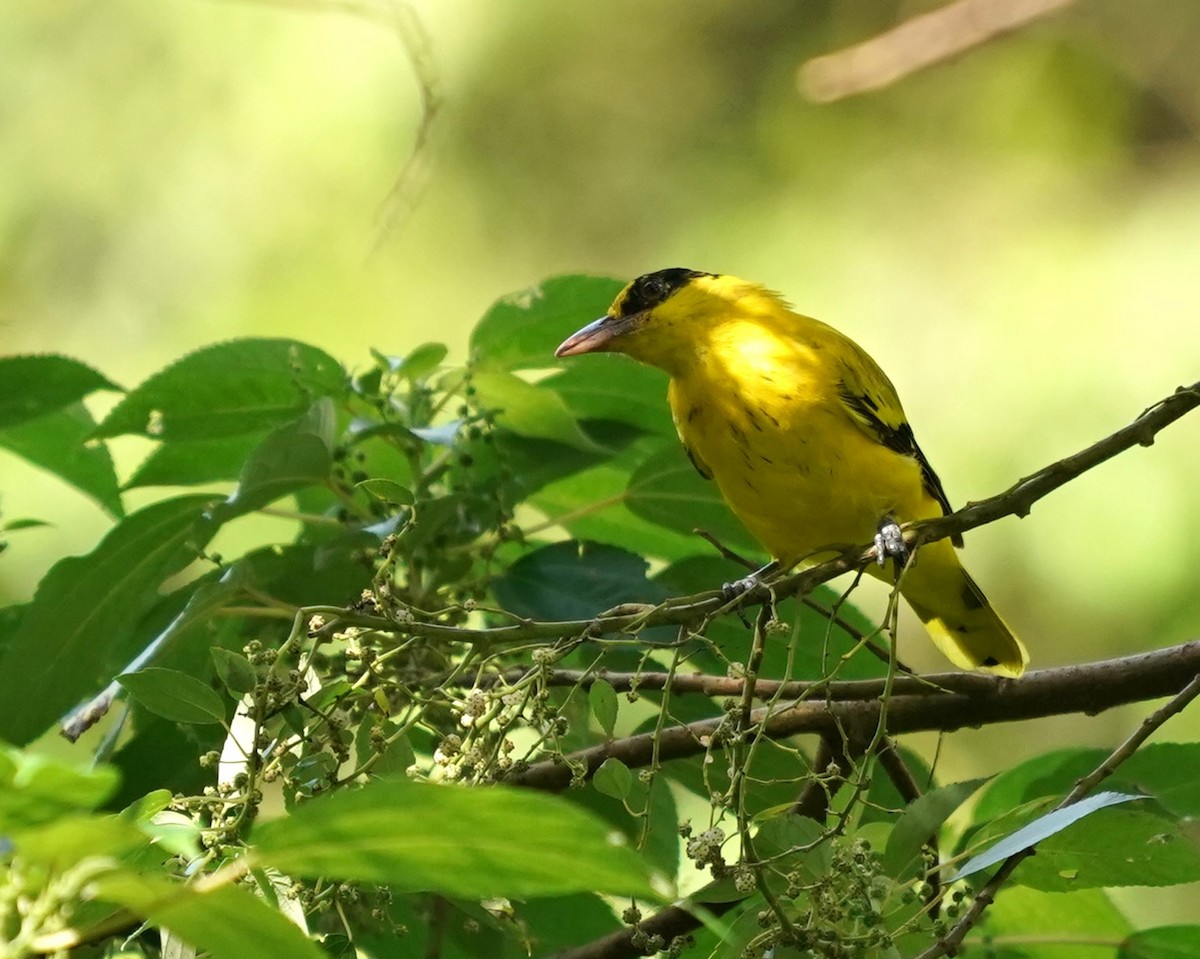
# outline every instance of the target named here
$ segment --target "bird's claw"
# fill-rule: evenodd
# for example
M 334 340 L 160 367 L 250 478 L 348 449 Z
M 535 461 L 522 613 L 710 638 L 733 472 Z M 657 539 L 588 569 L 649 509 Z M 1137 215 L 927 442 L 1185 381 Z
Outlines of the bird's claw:
M 877 553 L 876 560 L 879 566 L 883 567 L 889 557 L 896 558 L 898 568 L 902 568 L 908 561 L 910 551 L 904 540 L 900 526 L 890 516 L 882 521 L 874 538 L 874 543 Z
M 721 588 L 721 593 L 724 601 L 730 602 L 760 586 L 762 581 L 757 572 L 732 582 L 724 583 Z

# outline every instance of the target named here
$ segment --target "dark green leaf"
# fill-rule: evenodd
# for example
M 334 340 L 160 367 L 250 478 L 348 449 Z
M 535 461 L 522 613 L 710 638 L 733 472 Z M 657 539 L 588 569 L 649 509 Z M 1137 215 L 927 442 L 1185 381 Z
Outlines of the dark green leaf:
M 1118 959 L 1200 959 L 1200 925 L 1174 925 L 1142 930 L 1131 935 L 1121 944 L 1118 953 Z
M 613 736 L 618 710 L 618 704 L 617 695 L 612 685 L 604 679 L 600 678 L 595 680 L 589 690 L 589 699 L 590 707 L 599 724 L 609 738 Z
M 32 419 L 28 419 L 0 430 L 0 445 L 33 464 L 52 473 L 93 499 L 112 515 L 120 517 L 124 514 L 113 464 L 108 448 L 105 444 L 96 442 L 86 443 L 95 426 L 90 414 L 79 402 Z
M 1013 881 L 1051 892 L 1059 892 L 1088 887 L 1161 886 L 1200 881 L 1200 852 L 1176 821 L 1150 809 L 1120 808 L 1104 809 L 1039 843 L 1036 855 L 1024 861 L 1014 874 Z
M 44 520 L 29 518 L 17 519 L 6 522 L 0 525 L 0 531 L 5 533 L 27 529 L 38 528 L 47 528 L 52 525 Z
M 188 496 L 158 502 L 133 514 L 114 527 L 90 555 L 59 560 L 42 581 L 33 600 L 0 660 L 0 736 L 22 745 L 42 732 L 83 696 L 94 691 L 106 681 L 99 669 L 111 651 L 119 646 L 142 615 L 157 601 L 159 585 L 191 562 L 213 531 L 197 522 L 214 497 Z
M 587 323 L 604 313 L 624 284 L 609 278 L 581 275 L 567 275 L 549 279 L 539 285 L 505 297 L 492 306 L 472 332 L 470 346 L 472 358 L 488 366 L 507 370 L 545 368 L 557 365 L 553 352 L 565 338 Z
M 1146 798 L 1144 796 L 1111 792 L 1099 792 L 1062 809 L 1055 810 L 1037 818 L 980 854 L 967 861 L 947 882 L 954 882 L 980 871 L 1048 838 L 1089 815 L 1109 806 Z
M 171 721 L 186 723 L 221 723 L 225 717 L 225 703 L 217 693 L 200 681 L 182 672 L 158 667 L 148 667 L 137 672 L 120 675 L 117 680 L 140 704 L 151 712 Z
M 255 669 L 245 657 L 239 653 L 219 647 L 212 647 L 211 653 L 218 676 L 226 688 L 236 697 L 251 692 L 257 683 L 257 675 Z
M 667 597 L 664 589 L 646 578 L 647 564 L 642 558 L 611 546 L 567 541 L 540 548 L 517 560 L 493 585 L 494 593 L 504 608 L 523 616 L 541 619 L 588 619 L 618 604 L 632 602 L 656 603 Z
M 139 466 L 125 486 L 131 488 L 161 485 L 193 485 L 236 480 L 253 450 L 263 440 L 260 432 L 202 440 L 175 441 L 159 445 Z
M 523 436 L 552 440 L 587 451 L 598 450 L 597 444 L 585 433 L 560 396 L 544 387 L 529 383 L 509 371 L 477 371 L 472 381 L 480 401 L 485 407 L 498 411 L 497 422 L 505 428 Z
M 61 355 L 26 355 L 0 358 L 0 431 L 20 423 L 41 417 L 75 403 L 94 391 L 120 389 L 94 369 L 76 360 Z
M 633 784 L 633 775 L 629 768 L 620 760 L 614 757 L 608 757 L 593 775 L 593 787 L 602 794 L 620 800 L 626 799 L 629 795 Z
M 987 781 L 985 777 L 949 785 L 927 792 L 912 802 L 896 822 L 889 836 L 882 863 L 887 875 L 899 878 L 920 855 L 923 845 L 935 835 L 947 818 Z
M 123 905 L 157 925 L 163 926 L 190 944 L 204 950 L 215 959 L 326 959 L 323 951 L 286 917 L 244 888 L 228 885 L 201 892 L 190 886 L 170 882 L 163 878 L 120 871 L 95 880 L 91 890 L 98 899 Z
M 258 509 L 298 489 L 323 483 L 328 479 L 333 463 L 332 453 L 334 409 L 330 400 L 322 399 L 297 421 L 286 424 L 269 434 L 250 455 L 240 474 L 236 491 L 219 509 L 219 514 L 225 519 Z
M 698 528 L 708 531 L 729 548 L 756 556 L 762 549 L 729 510 L 715 484 L 701 478 L 678 443 L 670 443 L 641 464 L 630 479 L 625 503 L 636 514 L 662 526 L 686 534 Z
M 528 897 L 587 891 L 653 897 L 645 867 L 630 849 L 610 843 L 607 827 L 560 798 L 497 786 L 482 790 L 429 785 L 399 780 L 381 780 L 356 791 L 345 791 L 311 801 L 295 810 L 290 817 L 259 826 L 252 836 L 260 862 L 293 875 L 386 883 L 399 890 L 432 891 L 468 898 L 495 896 Z
M 284 339 L 243 339 L 207 347 L 188 355 L 153 376 L 128 394 L 96 430 L 96 436 L 107 437 L 133 433 L 167 441 L 211 439 L 274 428 L 298 417 L 319 397 L 340 395 L 347 381 L 341 366 L 323 351 L 296 341 Z

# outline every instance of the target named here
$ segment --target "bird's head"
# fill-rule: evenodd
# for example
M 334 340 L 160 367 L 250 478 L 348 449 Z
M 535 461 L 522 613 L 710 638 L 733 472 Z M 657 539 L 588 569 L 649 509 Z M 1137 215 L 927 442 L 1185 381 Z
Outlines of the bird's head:
M 674 373 L 702 339 L 701 331 L 729 313 L 738 293 L 751 285 L 735 278 L 681 268 L 670 268 L 644 275 L 631 282 L 620 292 L 604 316 L 583 327 L 563 342 L 556 351 L 557 358 L 592 352 L 618 352 Z

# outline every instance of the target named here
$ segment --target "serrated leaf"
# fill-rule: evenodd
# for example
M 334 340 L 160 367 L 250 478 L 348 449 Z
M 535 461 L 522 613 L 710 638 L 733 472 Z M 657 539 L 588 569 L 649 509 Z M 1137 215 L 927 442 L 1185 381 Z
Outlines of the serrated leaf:
M 108 437 L 132 433 L 166 441 L 209 439 L 272 429 L 298 417 L 319 397 L 339 395 L 345 388 L 346 374 L 334 358 L 314 347 L 289 339 L 243 339 L 210 346 L 190 354 L 156 374 L 129 393 L 97 428 L 95 436 Z
M 95 428 L 93 417 L 79 402 L 38 417 L 24 420 L 0 430 L 0 445 L 36 466 L 53 474 L 93 499 L 112 515 L 118 517 L 124 514 L 113 463 L 108 447 L 104 443 L 86 442 Z
M 560 798 L 498 786 L 480 790 L 441 786 L 391 779 L 310 801 L 284 819 L 257 826 L 252 836 L 257 861 L 292 875 L 385 883 L 403 891 L 434 891 L 466 898 L 499 896 L 529 897 L 587 892 L 654 897 L 646 867 L 631 849 L 611 844 L 608 827 Z
M 599 447 L 583 430 L 562 399 L 554 392 L 530 383 L 511 373 L 504 371 L 478 371 L 471 381 L 477 392 L 479 401 L 487 408 L 498 410 L 497 420 L 503 427 L 523 436 L 553 440 L 588 451 L 595 451 Z
M 504 608 L 519 615 L 542 619 L 588 619 L 620 603 L 633 602 L 657 603 L 666 598 L 666 590 L 646 577 L 648 566 L 643 558 L 612 546 L 568 541 L 549 545 L 527 554 L 507 569 L 493 584 L 495 595 Z
M 620 800 L 624 800 L 629 796 L 633 785 L 633 775 L 629 768 L 620 760 L 614 757 L 609 757 L 601 765 L 593 775 L 592 783 L 598 793 Z
M 235 696 L 241 696 L 253 690 L 257 683 L 257 673 L 246 657 L 237 652 L 220 647 L 213 647 L 210 651 L 218 676 L 228 691 Z
M 96 370 L 79 361 L 60 355 L 47 354 L 6 357 L 0 359 L 0 429 L 6 429 L 20 423 L 42 417 L 75 403 L 94 391 L 120 389 Z
M 216 692 L 200 681 L 182 672 L 160 667 L 148 667 L 133 673 L 127 673 L 117 677 L 117 682 L 148 711 L 174 722 L 202 724 L 223 722 L 225 717 L 225 702 Z
M 213 532 L 213 527 L 198 522 L 215 497 L 197 495 L 161 501 L 136 512 L 117 524 L 89 555 L 60 559 L 43 579 L 16 632 L 0 655 L 0 730 L 0 737 L 21 745 L 36 737 L 83 697 L 95 691 L 106 679 L 100 672 L 111 651 L 118 649 L 141 617 L 158 601 L 159 584 L 189 564 Z
M 997 863 L 1052 836 L 1098 810 L 1114 805 L 1146 798 L 1140 795 L 1126 794 L 1106 791 L 1089 796 L 1067 807 L 1053 811 L 1037 818 L 980 854 L 967 861 L 947 882 L 952 883 Z
M 1200 925 L 1174 925 L 1147 929 L 1132 934 L 1120 944 L 1117 959 L 1200 959 Z
M 508 370 L 546 368 L 556 365 L 554 351 L 565 338 L 590 321 L 603 314 L 624 284 L 615 279 L 583 275 L 565 275 L 549 279 L 538 285 L 505 297 L 493 305 L 473 330 L 470 341 L 472 358 L 493 368 Z
M 589 702 L 591 710 L 601 727 L 609 738 L 613 736 L 618 710 L 618 701 L 616 692 L 611 684 L 606 680 L 598 678 L 592 684 L 589 690 Z
M 204 950 L 214 959 L 326 959 L 325 953 L 294 924 L 244 888 L 228 885 L 203 891 L 154 876 L 118 870 L 95 881 L 89 890 L 95 898 L 125 906 L 152 923 L 166 928 L 188 943 Z
M 887 875 L 899 878 L 920 855 L 923 846 L 935 835 L 947 818 L 987 781 L 987 776 L 945 786 L 925 793 L 910 803 L 893 827 L 888 839 L 882 862 Z

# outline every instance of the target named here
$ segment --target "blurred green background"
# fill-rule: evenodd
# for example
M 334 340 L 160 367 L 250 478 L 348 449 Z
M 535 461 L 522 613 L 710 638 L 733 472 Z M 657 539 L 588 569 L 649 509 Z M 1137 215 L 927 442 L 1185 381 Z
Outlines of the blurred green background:
M 317 4 L 172 0 L 163 3 L 9 0 L 0 7 L 0 338 L 3 353 L 60 351 L 86 360 L 126 387 L 198 345 L 242 335 L 287 335 L 320 345 L 352 367 L 365 363 L 368 346 L 397 354 L 427 339 L 446 339 L 460 360 L 469 328 L 494 298 L 563 271 L 629 276 L 676 265 L 757 278 L 861 341 L 890 373 L 953 501 L 982 497 L 1115 429 L 1200 371 L 1200 5 L 1191 0 L 1085 0 L 877 92 L 819 105 L 801 95 L 796 72 L 808 59 L 860 42 L 935 4 L 844 0 L 797 2 L 482 0 L 418 0 L 411 9 L 430 38 L 420 58 L 440 108 L 399 203 L 386 202 L 421 126 L 422 91 L 389 3 L 362 3 L 366 17 Z M 1043 666 L 1167 645 L 1194 636 L 1200 615 L 1199 415 L 1039 503 L 1029 519 L 1004 521 L 971 534 L 968 563 Z M 89 501 L 0 452 L 4 516 L 47 518 L 55 527 L 16 534 L 0 562 L 0 599 L 24 599 L 53 558 L 90 549 L 108 522 Z M 942 757 L 951 776 L 1065 742 L 1113 742 L 1143 711 L 1041 725 L 1035 742 L 1014 727 L 955 736 Z M 1200 735 L 1200 723 L 1186 715 L 1169 728 L 1170 738 Z M 932 651 L 913 642 L 905 658 L 942 668 Z M 133 444 L 117 451 L 127 473 L 141 451 Z

